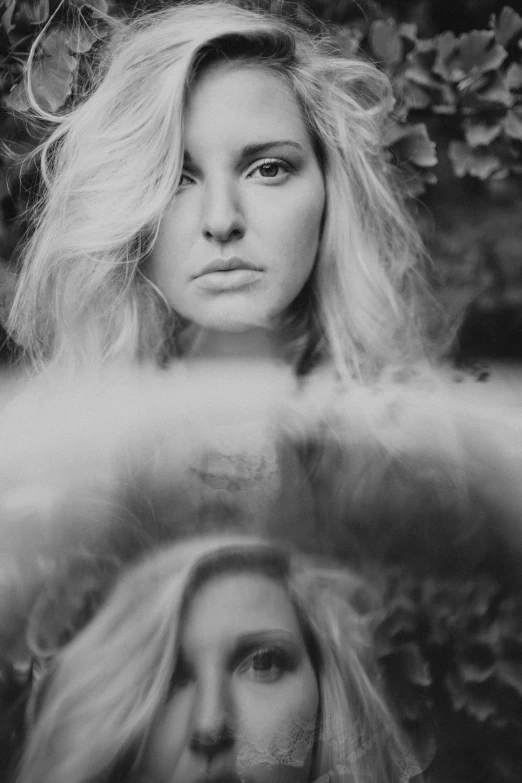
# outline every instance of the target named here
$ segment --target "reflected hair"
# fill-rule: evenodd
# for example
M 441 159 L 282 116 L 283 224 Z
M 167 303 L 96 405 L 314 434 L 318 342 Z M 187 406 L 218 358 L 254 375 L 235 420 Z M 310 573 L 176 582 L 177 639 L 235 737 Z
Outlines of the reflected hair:
M 44 687 L 19 770 L 18 783 L 114 783 L 139 779 L 141 758 L 151 727 L 167 702 L 178 653 L 180 623 L 196 592 L 218 575 L 257 572 L 281 583 L 295 608 L 319 686 L 319 714 L 311 780 L 327 774 L 339 774 L 334 780 L 362 783 L 367 780 L 407 781 L 404 770 L 411 769 L 412 756 L 385 702 L 373 667 L 368 617 L 376 610 L 376 600 L 359 577 L 348 571 L 312 565 L 307 559 L 287 552 L 266 541 L 236 536 L 191 539 L 169 546 L 125 572 L 92 622 L 58 653 Z
M 184 3 L 117 24 L 99 56 L 88 87 L 71 110 L 55 117 L 34 106 L 36 113 L 57 125 L 39 149 L 43 177 L 42 192 L 32 214 L 32 229 L 20 251 L 20 277 L 8 327 L 32 368 L 97 366 L 117 362 L 148 362 L 161 364 L 183 353 L 185 325 L 146 276 L 146 262 L 155 244 L 159 223 L 178 186 L 183 159 L 183 122 L 191 88 L 203 70 L 224 59 L 246 61 L 269 68 L 286 81 L 301 108 L 323 172 L 327 197 L 320 244 L 311 278 L 282 321 L 289 356 L 298 371 L 325 360 L 331 362 L 340 376 L 363 380 L 376 377 L 385 367 L 400 366 L 427 354 L 426 304 L 428 297 L 421 272 L 423 253 L 417 229 L 403 204 L 383 152 L 383 122 L 393 102 L 389 78 L 369 62 L 340 54 L 326 35 L 313 36 L 285 19 L 230 0 Z

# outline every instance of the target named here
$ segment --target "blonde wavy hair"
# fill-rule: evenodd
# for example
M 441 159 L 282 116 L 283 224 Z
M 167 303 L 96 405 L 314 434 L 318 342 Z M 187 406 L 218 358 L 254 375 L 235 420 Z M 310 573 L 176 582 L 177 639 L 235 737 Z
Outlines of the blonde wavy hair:
M 339 54 L 327 36 L 313 36 L 284 19 L 229 0 L 186 2 L 118 24 L 106 43 L 87 90 L 70 112 L 54 117 L 35 107 L 40 116 L 57 125 L 39 151 L 44 183 L 41 197 L 33 210 L 33 229 L 21 251 L 20 279 L 7 328 L 33 367 L 96 367 L 115 362 L 164 362 L 180 353 L 180 322 L 157 290 L 143 275 L 143 266 L 154 245 L 160 219 L 176 191 L 183 157 L 183 120 L 192 85 L 202 68 L 221 58 L 250 60 L 274 70 L 291 86 L 309 129 L 326 182 L 326 211 L 318 256 L 312 276 L 287 318 L 296 368 L 324 359 L 331 361 L 341 376 L 363 379 L 374 377 L 382 368 L 407 363 L 425 353 L 426 331 L 419 296 L 426 291 L 420 270 L 423 253 L 417 231 L 403 204 L 382 153 L 382 124 L 393 101 L 389 79 L 369 62 Z
M 406 781 L 419 771 L 382 696 L 373 667 L 366 612 L 375 610 L 375 599 L 363 581 L 348 571 L 315 566 L 301 556 L 293 555 L 267 541 L 237 536 L 190 539 L 167 547 L 126 572 L 93 621 L 58 654 L 41 696 L 37 719 L 31 729 L 17 780 L 21 783 L 88 783 L 139 780 L 141 754 L 151 726 L 165 705 L 176 660 L 181 619 L 195 592 L 219 573 L 260 572 L 282 584 L 295 608 L 318 680 L 320 701 L 312 781 L 326 774 L 339 775 L 328 779 L 358 783 L 368 780 Z

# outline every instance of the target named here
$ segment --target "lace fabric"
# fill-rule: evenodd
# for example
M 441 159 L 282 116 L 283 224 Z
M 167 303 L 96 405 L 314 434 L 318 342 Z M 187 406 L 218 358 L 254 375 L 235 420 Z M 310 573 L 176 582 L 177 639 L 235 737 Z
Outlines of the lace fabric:
M 313 779 L 310 783 L 360 783 L 354 780 L 354 765 L 368 754 L 379 753 L 377 737 L 364 735 L 356 726 L 348 739 L 341 731 L 337 734 L 317 732 L 316 720 L 295 720 L 286 732 L 279 732 L 277 737 L 273 737 L 266 743 L 255 742 L 249 737 L 238 735 L 236 739 L 239 749 L 236 763 L 238 776 L 242 782 L 250 779 L 255 768 L 277 768 L 279 774 L 276 780 L 300 781 L 301 778 L 292 774 L 292 770 L 302 769 L 310 760 L 313 750 L 318 742 L 327 747 L 333 758 L 343 758 L 343 762 L 335 765 L 328 771 Z M 388 744 L 388 752 L 395 772 L 394 779 L 399 783 L 407 783 L 423 772 L 425 766 L 410 751 L 398 752 L 391 735 L 385 739 L 384 745 Z M 282 773 L 282 768 L 288 768 L 288 778 Z M 371 770 L 371 762 L 368 758 L 368 764 L 364 766 Z
M 189 498 L 197 515 L 196 532 L 214 531 L 222 527 L 229 529 L 234 526 L 234 520 L 238 519 L 238 525 L 243 531 L 250 530 L 258 532 L 281 488 L 281 471 L 278 461 L 275 440 L 265 423 L 256 421 L 243 421 L 234 425 L 221 425 L 213 427 L 211 432 L 207 433 L 208 441 L 206 449 L 197 462 L 187 467 L 181 482 L 185 496 Z
M 355 731 L 349 743 L 348 751 L 345 747 L 344 762 L 335 765 L 310 783 L 360 783 L 359 778 L 354 779 L 354 763 L 359 762 L 368 754 L 379 753 L 376 737 L 363 736 Z M 389 754 L 395 774 L 393 779 L 399 783 L 408 783 L 424 771 L 425 767 L 411 752 L 401 753 L 395 749 L 391 738 L 386 738 L 389 742 Z M 339 745 L 345 745 L 345 737 L 322 737 L 322 741 L 339 750 Z M 361 765 L 371 771 L 371 762 Z M 373 783 L 374 779 L 368 777 L 369 783 Z
M 265 745 L 253 743 L 250 738 L 238 736 L 238 742 L 239 750 L 236 763 L 239 777 L 248 773 L 253 767 L 261 765 L 270 766 L 303 767 L 309 758 L 315 743 L 316 735 L 316 720 L 294 720 L 291 727 L 285 732 L 279 732 L 277 736 L 270 739 Z

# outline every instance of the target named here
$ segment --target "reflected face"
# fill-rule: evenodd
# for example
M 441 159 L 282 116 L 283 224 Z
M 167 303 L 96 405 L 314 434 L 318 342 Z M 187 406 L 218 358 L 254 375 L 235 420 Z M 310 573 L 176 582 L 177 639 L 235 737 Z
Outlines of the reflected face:
M 261 66 L 233 63 L 219 63 L 203 73 L 192 92 L 187 108 L 184 131 L 185 153 L 183 173 L 176 193 L 163 216 L 148 272 L 175 311 L 193 323 L 208 329 L 236 332 L 254 327 L 271 328 L 277 326 L 278 318 L 298 295 L 310 275 L 317 255 L 325 197 L 323 178 L 300 108 L 284 78 Z
M 201 587 L 194 597 L 181 628 L 179 656 L 174 674 L 172 696 L 153 728 L 145 758 L 145 772 L 157 783 L 290 783 L 305 783 L 309 781 L 319 700 L 317 682 L 294 608 L 281 584 L 263 575 L 242 573 L 216 577 Z

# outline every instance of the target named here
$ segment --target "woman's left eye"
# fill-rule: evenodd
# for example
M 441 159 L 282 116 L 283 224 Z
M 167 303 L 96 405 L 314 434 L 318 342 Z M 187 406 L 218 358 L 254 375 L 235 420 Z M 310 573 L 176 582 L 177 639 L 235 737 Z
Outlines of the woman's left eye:
M 290 172 L 291 168 L 289 164 L 279 159 L 267 159 L 257 164 L 255 168 L 251 172 L 249 176 L 253 178 L 259 178 L 271 180 L 281 180 Z
M 273 682 L 279 679 L 282 675 L 289 667 L 287 657 L 282 650 L 275 648 L 262 648 L 253 652 L 246 658 L 241 667 L 242 671 L 247 674 L 253 679 L 264 682 Z
M 194 182 L 193 178 L 188 175 L 189 174 L 183 173 L 182 173 L 180 177 L 180 179 L 178 183 L 178 189 L 180 189 Z

